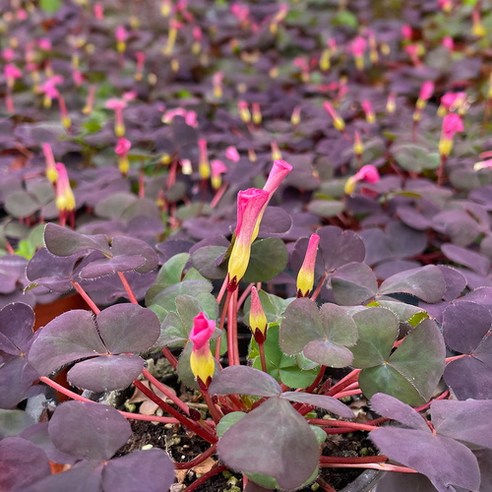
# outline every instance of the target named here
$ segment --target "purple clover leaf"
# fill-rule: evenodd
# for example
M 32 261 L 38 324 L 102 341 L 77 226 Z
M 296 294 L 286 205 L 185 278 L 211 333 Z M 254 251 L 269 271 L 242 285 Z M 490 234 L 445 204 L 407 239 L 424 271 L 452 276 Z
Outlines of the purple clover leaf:
M 42 329 L 39 336 L 31 348 L 29 354 L 29 362 L 42 374 L 47 375 L 65 365 L 81 359 L 87 359 L 76 363 L 68 373 L 68 379 L 76 385 L 97 392 L 126 388 L 139 375 L 144 365 L 143 359 L 132 353 L 146 351 L 155 343 L 160 332 L 158 319 L 151 310 L 132 304 L 119 304 L 107 308 L 95 317 L 87 310 L 72 310 L 57 317 Z
M 12 408 L 28 396 L 28 391 L 39 376 L 37 372 L 28 360 L 27 354 L 35 337 L 33 333 L 34 313 L 31 307 L 22 303 L 9 304 L 0 311 L 0 356 L 4 363 L 0 367 L 0 385 L 2 389 L 0 396 L 0 408 Z
M 486 307 L 474 302 L 460 300 L 450 304 L 443 313 L 443 332 L 446 343 L 449 348 L 464 355 L 460 358 L 452 360 L 447 364 L 444 374 L 445 381 L 459 399 L 464 400 L 468 398 L 483 399 L 492 398 L 492 337 L 490 336 L 492 327 L 492 315 Z

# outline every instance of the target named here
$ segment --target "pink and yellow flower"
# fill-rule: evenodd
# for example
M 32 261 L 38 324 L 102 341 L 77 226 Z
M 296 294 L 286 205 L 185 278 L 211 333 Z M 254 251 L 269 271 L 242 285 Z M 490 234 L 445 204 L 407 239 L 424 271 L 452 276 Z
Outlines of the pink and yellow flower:
M 191 369 L 199 385 L 203 389 L 208 388 L 215 371 L 215 361 L 210 349 L 210 341 L 215 329 L 215 321 L 209 320 L 202 311 L 193 319 L 193 326 L 189 336 L 189 339 L 192 345 L 192 351 L 190 357 L 190 363 Z
M 353 176 L 349 177 L 345 184 L 344 191 L 347 194 L 352 194 L 355 190 L 355 188 L 358 182 L 363 181 L 369 183 L 375 183 L 379 181 L 380 177 L 379 173 L 377 169 L 374 165 L 365 165 Z
M 42 148 L 46 163 L 46 176 L 49 181 L 54 185 L 57 181 L 58 177 L 58 173 L 56 169 L 56 163 L 52 149 L 49 143 L 43 143 Z
M 266 339 L 268 322 L 257 291 L 256 287 L 252 287 L 251 294 L 251 301 L 249 319 L 249 325 L 254 337 L 256 342 L 260 344 L 264 343 Z
M 208 158 L 207 141 L 206 139 L 201 138 L 198 140 L 199 154 L 199 166 L 198 166 L 200 178 L 203 180 L 207 180 L 210 178 L 211 172 L 209 160 Z
M 453 145 L 453 140 L 456 133 L 460 133 L 464 131 L 464 127 L 463 122 L 461 118 L 458 114 L 454 113 L 448 113 L 443 119 L 440 141 L 439 142 L 439 152 L 442 157 L 448 157 L 452 151 Z
M 314 285 L 315 266 L 320 236 L 314 233 L 310 236 L 305 256 L 303 263 L 298 273 L 296 284 L 297 292 L 297 297 L 307 297 L 312 290 Z
M 255 237 L 254 234 L 257 227 L 259 230 L 259 221 L 269 199 L 269 193 L 264 190 L 253 188 L 239 191 L 237 198 L 237 223 L 235 231 L 235 238 L 229 259 L 228 266 L 228 282 L 230 291 L 234 291 L 245 273 L 249 263 L 251 252 L 251 247 Z
M 338 131 L 343 132 L 345 128 L 345 123 L 343 119 L 341 118 L 333 107 L 330 102 L 326 101 L 325 101 L 323 105 L 323 106 L 325 110 L 329 115 L 332 119 L 334 127 L 338 130 Z
M 364 112 L 366 120 L 366 122 L 370 124 L 374 124 L 376 120 L 374 110 L 372 104 L 369 100 L 366 100 L 362 101 L 361 106 Z
M 127 175 L 129 171 L 130 165 L 128 157 L 128 154 L 131 148 L 131 142 L 124 137 L 120 137 L 117 141 L 114 151 L 118 157 L 118 166 L 119 170 L 123 176 Z

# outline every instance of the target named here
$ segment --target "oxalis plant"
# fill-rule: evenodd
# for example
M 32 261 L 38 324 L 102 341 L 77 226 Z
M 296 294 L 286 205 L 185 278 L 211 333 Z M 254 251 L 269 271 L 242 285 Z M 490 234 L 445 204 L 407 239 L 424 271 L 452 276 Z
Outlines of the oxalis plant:
M 491 15 L 489 0 L 423 2 L 298 0 L 293 3 L 197 1 L 140 2 L 128 17 L 126 2 L 59 1 L 21 2 L 0 0 L 1 59 L 0 90 L 0 415 L 0 490 L 15 492 L 217 490 L 335 490 L 327 470 L 360 471 L 382 492 L 492 491 L 492 347 L 491 230 L 492 190 L 490 126 L 492 83 L 489 72 Z M 74 292 L 83 305 L 42 324 L 32 308 Z M 136 444 L 134 438 L 145 423 L 154 435 Z M 192 452 L 181 455 L 180 439 L 193 442 Z
M 125 277 L 132 272 L 144 273 L 157 265 L 156 253 L 140 240 L 122 236 L 88 235 L 51 223 L 44 228 L 44 248 L 35 255 L 27 270 L 33 287 L 74 288 L 91 308 L 67 311 L 33 334 L 33 310 L 24 303 L 11 303 L 0 312 L 1 376 L 5 389 L 0 397 L 3 408 L 9 408 L 49 387 L 70 400 L 58 405 L 49 421 L 30 425 L 30 416 L 14 409 L 2 415 L 11 424 L 0 444 L 1 482 L 4 490 L 29 491 L 69 490 L 82 484 L 81 490 L 167 490 L 175 480 L 175 470 L 195 467 L 215 454 L 219 458 L 215 465 L 186 488 L 193 491 L 226 469 L 242 474 L 246 490 L 295 490 L 317 481 L 330 489 L 318 476 L 323 468 L 364 468 L 390 472 L 377 490 L 414 490 L 419 486 L 440 490 L 486 490 L 491 481 L 492 436 L 489 430 L 492 402 L 488 398 L 491 315 L 488 308 L 462 297 L 447 304 L 440 325 L 417 303 L 435 303 L 461 295 L 449 267 L 430 265 L 391 275 L 379 285 L 371 268 L 362 262 L 366 254 L 362 240 L 354 233 L 329 225 L 295 243 L 299 266 L 287 265 L 286 247 L 280 239 L 258 239 L 263 215 L 273 194 L 293 168 L 280 159 L 273 167 L 263 189 L 251 188 L 238 192 L 236 224 L 230 246 L 206 246 L 174 255 L 164 263 L 142 307 Z M 208 448 L 190 461 L 174 463 L 163 449 L 154 448 L 115 456 L 131 435 L 131 420 L 153 420 L 159 425 L 176 423 L 208 444 Z M 146 416 L 111 407 L 97 396 L 133 386 L 163 411 L 163 416 Z M 145 361 L 149 354 L 163 354 L 187 390 L 200 395 L 206 409 L 199 411 L 149 371 Z M 116 273 L 129 299 L 100 310 L 83 287 L 86 282 Z M 365 456 L 339 457 L 324 453 L 325 443 L 337 434 L 367 432 L 375 450 Z M 295 297 L 276 296 L 262 287 L 273 277 L 293 267 L 297 270 Z M 358 419 L 346 399 L 359 396 L 367 397 L 373 418 Z M 249 325 L 251 336 L 245 359 L 240 352 L 238 330 Z M 81 393 L 71 390 L 51 377 L 64 367 L 69 385 L 85 390 Z M 329 284 L 332 300 L 318 303 L 319 294 Z M 345 375 L 334 381 L 334 369 Z M 58 465 L 60 473 L 50 474 L 51 467 Z M 461 399 L 450 398 L 450 390 Z M 448 350 L 458 354 L 446 357 Z

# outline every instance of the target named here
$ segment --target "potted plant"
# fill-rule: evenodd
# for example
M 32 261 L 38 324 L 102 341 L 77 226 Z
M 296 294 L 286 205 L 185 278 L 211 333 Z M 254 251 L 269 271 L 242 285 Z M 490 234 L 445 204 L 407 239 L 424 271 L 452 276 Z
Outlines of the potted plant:
M 13 491 L 94 490 L 330 490 L 487 490 L 491 488 L 490 383 L 490 237 L 491 168 L 489 151 L 490 83 L 481 67 L 488 58 L 486 9 L 478 2 L 440 2 L 440 10 L 394 2 L 389 10 L 381 10 L 382 2 L 348 8 L 307 0 L 281 5 L 274 3 L 166 2 L 148 3 L 131 17 L 123 16 L 119 2 L 40 2 L 39 6 L 4 5 L 3 92 L 7 117 L 2 118 L 0 260 L 0 434 L 0 488 Z M 77 303 L 40 321 L 40 309 L 75 294 Z M 395 20 L 403 12 L 412 25 Z

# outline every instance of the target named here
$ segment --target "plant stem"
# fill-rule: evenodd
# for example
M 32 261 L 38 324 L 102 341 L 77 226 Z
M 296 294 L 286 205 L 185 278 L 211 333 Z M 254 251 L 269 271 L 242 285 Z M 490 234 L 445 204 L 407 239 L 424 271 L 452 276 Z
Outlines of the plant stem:
M 364 464 L 383 463 L 388 461 L 388 457 L 384 455 L 378 455 L 374 456 L 352 457 L 323 456 L 320 457 L 320 463 L 327 463 L 350 464 Z
M 187 462 L 174 462 L 175 469 L 189 469 L 194 467 L 202 463 L 216 452 L 216 444 L 214 444 L 205 451 L 193 459 Z
M 311 296 L 311 300 L 315 301 L 319 295 L 324 284 L 328 276 L 328 272 L 324 272 L 318 283 L 318 284 L 316 288 Z
M 142 371 L 143 376 L 154 386 L 188 415 L 190 414 L 190 410 L 188 406 L 176 395 L 172 389 L 158 380 L 145 368 Z
M 355 390 L 344 391 L 333 395 L 333 397 L 339 399 L 349 396 L 357 395 L 362 393 L 362 390 L 358 389 L 353 389 Z
M 445 177 L 445 167 L 447 159 L 445 155 L 441 155 L 441 159 L 439 167 L 437 171 L 437 185 L 441 187 L 444 183 Z
M 393 465 L 384 463 L 366 463 L 356 464 L 348 463 L 350 464 L 342 463 L 326 463 L 320 462 L 320 468 L 358 468 L 373 469 L 385 471 L 390 471 L 404 473 L 419 473 L 415 470 L 404 466 Z
M 222 412 L 220 410 L 215 404 L 212 399 L 207 389 L 201 389 L 202 396 L 204 397 L 206 403 L 210 413 L 213 419 L 216 424 L 220 421 L 223 416 Z
M 226 470 L 226 467 L 223 465 L 219 465 L 214 467 L 206 473 L 196 480 L 182 492 L 191 492 L 195 490 L 214 476 L 219 474 Z
M 137 299 L 126 277 L 123 272 L 117 272 L 120 280 L 126 292 L 131 303 L 135 304 L 139 304 Z
M 238 291 L 236 288 L 231 294 L 229 305 L 228 314 L 228 325 L 227 329 L 228 339 L 228 353 L 229 365 L 239 365 L 239 351 L 238 347 L 237 326 L 237 309 Z
M 220 304 L 221 300 L 222 300 L 223 296 L 226 291 L 228 283 L 228 279 L 227 276 L 226 276 L 223 282 L 220 290 L 217 296 L 216 301 L 217 299 L 217 304 Z
M 231 297 L 231 293 L 228 289 L 222 310 L 219 325 L 219 329 L 224 332 L 225 321 Z M 218 362 L 220 361 L 221 335 L 216 340 L 215 357 Z
M 173 368 L 176 369 L 178 364 L 178 362 L 174 355 L 171 352 L 168 347 L 163 347 L 162 350 L 163 355 L 164 355 Z
M 99 404 L 98 402 L 95 402 L 76 393 L 66 388 L 47 377 L 43 376 L 39 378 L 42 382 L 51 387 L 57 391 L 74 400 L 84 402 Z M 121 415 L 128 419 L 138 420 L 145 421 L 154 421 L 166 424 L 176 424 L 180 422 L 177 419 L 168 417 L 164 417 L 152 415 L 147 415 L 137 414 L 129 412 L 120 411 L 118 410 Z
M 210 206 L 212 209 L 216 207 L 220 201 L 226 191 L 228 186 L 227 184 L 223 184 L 216 193 L 212 199 L 210 203 Z
M 357 379 L 361 371 L 360 369 L 354 369 L 337 383 L 329 389 L 328 396 L 332 396 L 338 392 L 343 389 Z
M 101 312 L 94 302 L 78 282 L 72 280 L 71 283 L 74 288 L 76 291 L 84 300 L 88 305 L 93 312 L 97 315 Z
M 264 343 L 258 343 L 260 358 L 262 370 L 263 372 L 268 373 L 267 366 L 266 358 L 265 354 Z
M 212 444 L 217 443 L 217 438 L 210 432 L 200 426 L 195 422 L 183 415 L 156 395 L 140 381 L 136 379 L 133 383 L 137 388 L 155 403 L 163 410 L 176 418 L 183 425 L 191 430 L 203 439 Z
M 472 355 L 470 354 L 460 354 L 462 355 L 453 356 L 445 358 L 445 363 L 447 364 L 450 362 L 461 359 L 462 358 L 469 357 Z
M 311 385 L 305 390 L 308 393 L 312 393 L 321 381 L 324 375 L 326 370 L 326 366 L 322 365 L 321 365 L 318 373 L 315 379 Z
M 340 420 L 332 419 L 309 419 L 309 423 L 312 425 L 334 427 L 352 428 L 354 430 L 369 431 L 376 430 L 377 426 L 365 424 L 354 422 L 349 422 Z

